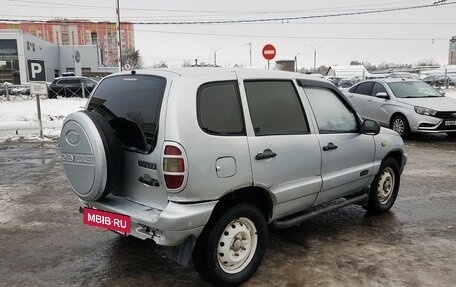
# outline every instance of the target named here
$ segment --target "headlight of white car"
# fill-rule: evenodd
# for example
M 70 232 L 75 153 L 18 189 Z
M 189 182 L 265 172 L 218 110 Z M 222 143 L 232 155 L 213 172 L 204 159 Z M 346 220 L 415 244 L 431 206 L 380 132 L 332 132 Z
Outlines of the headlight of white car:
M 438 112 L 432 109 L 422 107 L 418 106 L 415 106 L 414 108 L 415 112 L 421 115 L 433 116 Z

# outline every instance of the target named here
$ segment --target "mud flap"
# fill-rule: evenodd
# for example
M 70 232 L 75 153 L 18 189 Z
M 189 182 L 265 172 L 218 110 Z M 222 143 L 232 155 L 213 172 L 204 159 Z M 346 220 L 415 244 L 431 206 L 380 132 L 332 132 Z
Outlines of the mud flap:
M 166 247 L 165 251 L 167 257 L 175 261 L 179 264 L 183 266 L 188 266 L 191 261 L 194 246 L 196 241 L 196 237 L 193 235 L 191 235 L 180 245 L 172 247 Z

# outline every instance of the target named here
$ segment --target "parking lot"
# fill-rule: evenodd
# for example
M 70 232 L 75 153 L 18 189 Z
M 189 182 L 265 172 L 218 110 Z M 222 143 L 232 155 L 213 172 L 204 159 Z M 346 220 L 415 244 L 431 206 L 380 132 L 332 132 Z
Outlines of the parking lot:
M 403 174 L 399 196 L 391 212 L 378 216 L 367 216 L 361 206 L 348 207 L 285 230 L 270 229 L 266 255 L 257 273 L 244 286 L 454 286 L 456 279 L 456 142 L 443 135 L 420 135 L 406 141 L 406 148 L 409 155 L 409 161 Z M 113 233 L 84 226 L 78 210 L 77 198 L 67 184 L 56 143 L 3 143 L 0 147 L 0 286 L 207 286 L 192 267 L 182 267 L 164 257 L 164 251 L 150 242 L 121 237 Z

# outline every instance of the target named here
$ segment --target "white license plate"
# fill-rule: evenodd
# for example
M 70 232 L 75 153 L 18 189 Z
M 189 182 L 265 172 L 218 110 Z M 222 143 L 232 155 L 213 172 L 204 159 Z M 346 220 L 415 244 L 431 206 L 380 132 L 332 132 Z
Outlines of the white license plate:
M 456 120 L 454 121 L 447 121 L 445 122 L 445 126 L 452 126 L 456 125 Z

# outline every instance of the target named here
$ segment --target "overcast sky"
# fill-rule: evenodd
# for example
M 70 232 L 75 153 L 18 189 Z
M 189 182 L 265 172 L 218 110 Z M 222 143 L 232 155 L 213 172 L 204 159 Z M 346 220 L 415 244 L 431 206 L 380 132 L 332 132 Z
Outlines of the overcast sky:
M 252 47 L 252 66 L 260 68 L 265 67 L 266 62 L 261 55 L 261 48 L 268 43 L 273 44 L 277 50 L 276 60 L 283 59 L 292 59 L 297 55 L 299 67 L 313 67 L 313 45 L 317 49 L 317 65 L 348 65 L 351 60 L 366 61 L 376 64 L 383 62 L 414 63 L 423 59 L 433 59 L 442 64 L 447 64 L 448 58 L 449 39 L 456 34 L 456 4 L 443 6 L 363 15 L 333 17 L 298 20 L 243 24 L 151 25 L 135 25 L 135 42 L 147 66 L 164 60 L 169 66 L 181 66 L 185 60 L 213 63 L 213 50 L 217 50 L 217 64 L 224 66 L 238 64 L 249 66 L 249 42 Z M 310 16 L 367 11 L 430 4 L 436 1 L 421 0 L 413 1 L 330 0 L 310 1 L 231 0 L 227 1 L 203 0 L 196 1 L 182 0 L 120 0 L 121 21 L 138 22 L 163 22 L 241 20 Z M 49 20 L 58 17 L 77 19 L 88 19 L 96 21 L 115 20 L 115 0 L 99 0 L 95 1 L 79 0 L 68 1 L 64 0 L 2 0 L 1 18 Z

